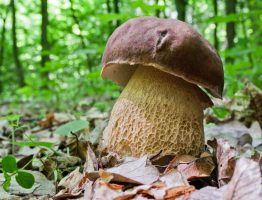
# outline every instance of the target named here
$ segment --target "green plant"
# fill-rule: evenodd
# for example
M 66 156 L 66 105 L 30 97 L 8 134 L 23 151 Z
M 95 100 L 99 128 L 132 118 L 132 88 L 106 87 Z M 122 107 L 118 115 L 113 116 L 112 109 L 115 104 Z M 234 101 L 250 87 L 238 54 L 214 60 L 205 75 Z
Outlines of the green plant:
M 55 134 L 66 135 L 70 135 L 71 133 L 75 133 L 86 128 L 88 128 L 89 125 L 87 121 L 79 120 L 74 120 L 76 121 L 72 121 L 65 124 L 56 129 Z
M 19 169 L 17 166 L 16 158 L 15 157 L 11 155 L 8 155 L 4 157 L 1 162 L 2 167 L 0 170 L 3 172 L 5 180 L 2 186 L 4 187 L 2 188 L 6 191 L 8 190 L 11 184 L 11 177 L 15 175 L 15 179 L 20 186 L 27 189 L 31 188 L 34 184 L 35 183 L 35 179 L 34 176 L 26 171 L 23 170 L 25 166 L 24 167 Z

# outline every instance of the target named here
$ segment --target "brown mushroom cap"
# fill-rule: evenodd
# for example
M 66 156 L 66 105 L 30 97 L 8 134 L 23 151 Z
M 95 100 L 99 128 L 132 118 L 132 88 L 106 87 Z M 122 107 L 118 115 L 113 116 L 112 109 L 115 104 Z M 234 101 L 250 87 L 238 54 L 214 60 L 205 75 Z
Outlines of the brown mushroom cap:
M 223 66 L 221 60 L 215 49 L 203 37 L 187 24 L 181 21 L 172 19 L 161 19 L 154 17 L 140 17 L 128 21 L 115 30 L 108 40 L 102 60 L 102 70 L 101 74 L 102 78 L 108 78 L 122 86 L 125 86 L 136 69 L 139 64 L 150 66 L 182 78 L 187 81 L 196 84 L 205 88 L 215 97 L 221 98 L 224 84 Z

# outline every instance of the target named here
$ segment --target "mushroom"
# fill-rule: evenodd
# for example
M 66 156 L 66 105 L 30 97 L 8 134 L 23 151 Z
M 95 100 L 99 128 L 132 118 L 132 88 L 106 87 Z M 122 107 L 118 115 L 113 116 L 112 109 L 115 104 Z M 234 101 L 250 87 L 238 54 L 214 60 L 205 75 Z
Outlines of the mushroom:
M 172 19 L 161 19 L 154 17 L 140 17 L 128 21 L 115 30 L 108 40 L 102 60 L 102 70 L 101 75 L 103 79 L 110 79 L 116 83 L 124 87 L 122 92 L 112 109 L 109 122 L 103 133 L 103 147 L 106 147 L 108 151 L 112 151 L 124 156 L 131 156 L 154 155 L 158 154 L 165 155 L 172 155 L 189 154 L 195 156 L 199 155 L 204 149 L 203 112 L 204 109 L 213 105 L 209 97 L 198 85 L 210 92 L 214 97 L 221 98 L 224 84 L 223 66 L 220 58 L 216 51 L 203 37 L 187 24 L 181 21 Z

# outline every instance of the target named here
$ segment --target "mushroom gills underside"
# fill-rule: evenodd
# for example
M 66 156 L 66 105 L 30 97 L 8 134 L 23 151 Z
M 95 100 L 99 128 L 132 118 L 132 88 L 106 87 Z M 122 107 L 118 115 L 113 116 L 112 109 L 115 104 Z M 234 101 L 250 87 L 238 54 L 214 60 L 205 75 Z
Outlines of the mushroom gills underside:
M 203 111 L 207 105 L 211 104 L 209 97 L 199 88 L 195 85 L 187 82 L 180 78 L 161 71 L 151 66 L 139 66 L 120 95 L 112 110 L 109 122 L 103 133 L 103 145 L 109 151 L 115 152 L 123 156 L 131 156 L 154 155 L 161 153 L 161 155 L 175 155 L 188 154 L 196 156 L 200 154 L 204 148 L 203 115 Z

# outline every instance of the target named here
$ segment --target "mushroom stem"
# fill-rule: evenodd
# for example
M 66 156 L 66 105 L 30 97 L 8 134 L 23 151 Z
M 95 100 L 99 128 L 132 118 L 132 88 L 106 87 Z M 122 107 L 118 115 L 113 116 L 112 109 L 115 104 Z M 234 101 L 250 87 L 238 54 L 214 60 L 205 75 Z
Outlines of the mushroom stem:
M 198 155 L 203 151 L 204 147 L 203 118 L 203 110 L 212 104 L 210 98 L 199 88 L 195 85 L 185 81 L 181 78 L 168 74 L 150 66 L 138 66 L 138 67 L 112 109 L 110 120 L 104 132 L 103 139 L 108 150 L 112 151 L 124 156 L 130 156 L 153 155 L 160 153 L 163 155 L 178 155 L 183 154 Z

